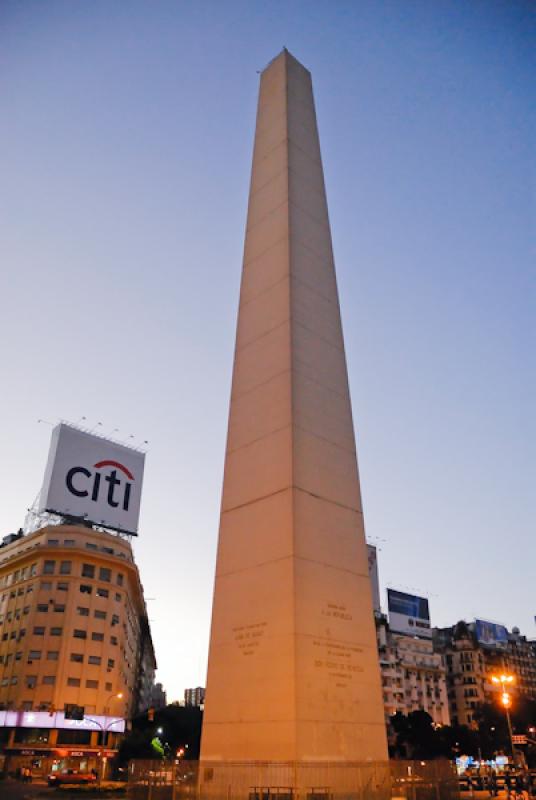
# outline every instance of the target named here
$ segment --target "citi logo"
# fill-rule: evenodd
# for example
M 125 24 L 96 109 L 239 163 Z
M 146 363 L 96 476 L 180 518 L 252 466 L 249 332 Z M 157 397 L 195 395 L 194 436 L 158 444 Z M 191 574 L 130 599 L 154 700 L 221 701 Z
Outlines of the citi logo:
M 113 467 L 112 471 L 105 475 L 98 471 L 93 472 L 89 469 L 81 466 L 72 467 L 67 473 L 65 480 L 68 491 L 77 497 L 86 497 L 90 496 L 92 501 L 97 502 L 101 494 L 102 476 L 107 486 L 102 486 L 102 491 L 106 493 L 106 501 L 112 508 L 117 508 L 121 502 L 123 510 L 127 511 L 129 507 L 132 483 L 135 476 L 122 464 L 113 460 L 104 460 L 96 463 L 92 469 L 99 470 L 105 467 Z M 117 477 L 119 469 L 126 477 Z

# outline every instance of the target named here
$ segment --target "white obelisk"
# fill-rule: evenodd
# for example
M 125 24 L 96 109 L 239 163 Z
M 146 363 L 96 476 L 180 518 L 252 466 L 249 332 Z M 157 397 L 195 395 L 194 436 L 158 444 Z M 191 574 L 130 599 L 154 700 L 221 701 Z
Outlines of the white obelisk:
M 387 744 L 349 388 L 320 151 L 310 73 L 284 49 L 261 74 L 239 310 L 222 503 L 201 756 L 202 762 L 259 761 L 317 761 L 342 763 L 387 759 Z

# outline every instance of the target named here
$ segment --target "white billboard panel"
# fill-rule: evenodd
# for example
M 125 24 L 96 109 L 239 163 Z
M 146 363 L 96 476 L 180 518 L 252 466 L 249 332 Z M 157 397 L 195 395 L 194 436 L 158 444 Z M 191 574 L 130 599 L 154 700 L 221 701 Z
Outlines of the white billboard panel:
M 40 511 L 49 511 L 64 515 L 83 518 L 96 524 L 133 534 L 137 534 L 145 455 L 133 449 L 85 432 L 61 422 L 53 431 L 43 487 L 40 498 Z
M 424 638 L 432 638 L 428 600 L 424 598 L 388 588 L 388 602 L 389 624 L 392 631 Z

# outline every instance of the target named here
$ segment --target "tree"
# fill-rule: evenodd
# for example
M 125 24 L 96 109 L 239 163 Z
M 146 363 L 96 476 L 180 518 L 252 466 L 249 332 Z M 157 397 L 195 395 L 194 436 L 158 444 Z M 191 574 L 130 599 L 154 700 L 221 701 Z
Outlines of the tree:
M 184 759 L 198 759 L 199 755 L 202 720 L 203 713 L 199 707 L 185 707 L 172 704 L 155 712 L 153 721 L 149 721 L 147 713 L 142 714 L 133 720 L 132 729 L 121 744 L 119 752 L 119 762 L 124 763 L 133 758 L 144 759 L 154 759 L 156 754 L 153 743 L 158 728 L 162 728 L 162 733 L 158 737 L 165 752 L 174 755 L 179 748 L 184 748 Z

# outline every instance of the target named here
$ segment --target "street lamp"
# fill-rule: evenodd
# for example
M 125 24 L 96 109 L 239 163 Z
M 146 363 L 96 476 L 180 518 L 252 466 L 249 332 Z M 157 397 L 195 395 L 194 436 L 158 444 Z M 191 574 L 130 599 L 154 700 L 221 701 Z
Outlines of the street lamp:
M 99 786 L 102 781 L 102 774 L 104 767 L 104 759 L 102 755 L 102 752 L 106 745 L 107 741 L 107 736 L 111 728 L 120 720 L 116 719 L 112 719 L 110 722 L 103 725 L 98 720 L 88 717 L 86 718 L 97 725 L 102 733 L 102 743 L 98 755 L 98 778 Z M 123 692 L 118 692 L 120 693 L 110 695 L 107 700 L 105 708 L 108 709 L 111 702 L 113 699 L 119 700 L 123 698 Z
M 511 747 L 513 762 L 515 766 L 515 754 L 513 740 L 513 735 L 509 709 L 511 706 L 511 696 L 507 689 L 515 680 L 514 675 L 505 673 L 501 673 L 500 675 L 492 675 L 491 679 L 494 684 L 502 686 L 501 687 L 502 692 L 500 701 L 505 710 Z

